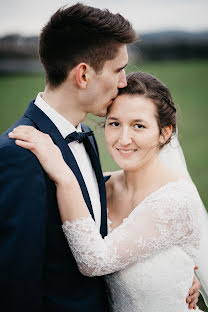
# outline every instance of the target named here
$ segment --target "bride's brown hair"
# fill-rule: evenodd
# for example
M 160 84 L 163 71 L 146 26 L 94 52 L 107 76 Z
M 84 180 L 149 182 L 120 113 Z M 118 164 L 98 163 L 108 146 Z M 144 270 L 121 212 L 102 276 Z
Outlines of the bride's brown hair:
M 120 95 L 126 94 L 131 95 L 141 95 L 147 98 L 152 100 L 155 104 L 157 111 L 157 117 L 156 115 L 158 126 L 159 126 L 160 134 L 162 134 L 162 129 L 172 124 L 172 134 L 176 134 L 176 108 L 169 90 L 165 84 L 164 84 L 155 77 L 149 74 L 142 72 L 135 72 L 127 75 L 127 87 L 120 89 L 119 94 Z M 166 144 L 169 142 L 171 138 L 164 143 Z

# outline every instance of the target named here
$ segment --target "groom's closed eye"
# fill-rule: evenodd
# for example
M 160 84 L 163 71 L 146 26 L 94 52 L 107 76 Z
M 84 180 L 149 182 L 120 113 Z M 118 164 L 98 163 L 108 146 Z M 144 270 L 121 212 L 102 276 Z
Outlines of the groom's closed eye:
M 117 72 L 119 72 L 123 70 L 124 68 L 125 70 L 125 67 L 129 64 L 126 64 L 122 67 L 117 69 Z

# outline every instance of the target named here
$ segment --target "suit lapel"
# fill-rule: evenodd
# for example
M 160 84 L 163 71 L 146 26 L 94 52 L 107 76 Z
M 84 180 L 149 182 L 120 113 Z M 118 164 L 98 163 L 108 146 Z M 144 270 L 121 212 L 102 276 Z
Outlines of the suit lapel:
M 24 115 L 32 120 L 35 124 L 37 128 L 41 131 L 50 135 L 54 142 L 60 149 L 62 153 L 63 157 L 65 161 L 71 169 L 76 177 L 79 183 L 83 196 L 88 207 L 90 213 L 94 220 L 95 220 L 93 211 L 89 195 L 83 178 L 79 168 L 73 154 L 70 149 L 68 145 L 52 121 L 48 118 L 46 114 L 39 109 L 34 103 L 34 101 L 32 101 L 29 106 Z
M 101 223 L 100 232 L 103 237 L 107 235 L 107 219 L 106 200 L 106 193 L 105 184 L 102 171 L 96 149 L 94 147 L 94 140 L 92 136 L 90 136 L 84 140 L 84 144 L 87 152 L 90 158 L 97 180 L 99 189 L 101 206 Z M 88 131 L 89 129 L 82 125 L 82 127 L 84 131 Z

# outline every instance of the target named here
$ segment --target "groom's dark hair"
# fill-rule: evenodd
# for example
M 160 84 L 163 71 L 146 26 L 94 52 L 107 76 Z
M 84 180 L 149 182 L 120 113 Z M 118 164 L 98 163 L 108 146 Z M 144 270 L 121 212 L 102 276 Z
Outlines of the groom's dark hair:
M 41 32 L 39 44 L 39 52 L 40 58 L 45 70 L 47 82 L 52 87 L 57 87 L 66 79 L 68 72 L 81 62 L 87 62 L 97 72 L 101 71 L 106 60 L 110 60 L 115 58 L 118 52 L 118 48 L 123 44 L 133 43 L 136 39 L 136 34 L 129 21 L 119 14 L 114 14 L 108 11 L 107 9 L 103 10 L 78 3 L 68 8 L 60 8 L 51 18 Z

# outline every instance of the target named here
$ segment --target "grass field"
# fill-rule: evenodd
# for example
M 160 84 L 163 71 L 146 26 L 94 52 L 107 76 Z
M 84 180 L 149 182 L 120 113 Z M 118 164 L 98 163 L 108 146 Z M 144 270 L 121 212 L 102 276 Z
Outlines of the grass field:
M 166 62 L 148 63 L 137 66 L 129 66 L 127 71 L 133 71 L 140 70 L 148 72 L 155 75 L 168 85 L 177 104 L 179 113 L 179 123 L 180 139 L 190 173 L 197 187 L 206 207 L 208 207 L 208 165 L 207 161 L 208 149 L 208 133 L 207 128 L 208 104 L 207 106 L 208 92 L 207 78 L 208 72 L 208 61 L 193 62 Z M 3 132 L 19 118 L 27 107 L 30 100 L 36 97 L 37 92 L 43 90 L 44 86 L 44 80 L 43 75 L 34 75 L 17 75 L 0 77 L 0 133 Z M 95 131 L 99 146 L 103 170 L 113 170 L 117 168 L 111 159 L 105 147 L 104 135 L 103 130 L 98 124 L 96 119 L 92 116 L 88 116 L 87 122 Z
M 208 133 L 207 126 L 208 107 L 207 103 L 208 93 L 207 77 L 208 73 L 208 61 L 200 62 L 167 62 L 147 63 L 137 66 L 128 66 L 127 72 L 139 70 L 145 71 L 155 75 L 169 86 L 178 108 L 179 114 L 179 123 L 180 139 L 185 155 L 188 167 L 192 177 L 197 186 L 204 203 L 208 208 L 208 166 L 207 162 L 208 148 L 208 142 L 207 137 Z M 17 75 L 0 77 L 0 133 L 6 130 L 16 120 L 20 117 L 26 108 L 30 100 L 36 97 L 37 92 L 44 89 L 44 79 L 43 75 L 34 75 Z M 105 147 L 105 143 L 103 133 L 103 129 L 94 121 L 95 117 L 89 116 L 87 121 L 95 131 L 100 151 L 103 170 L 113 170 L 117 168 L 111 159 Z

